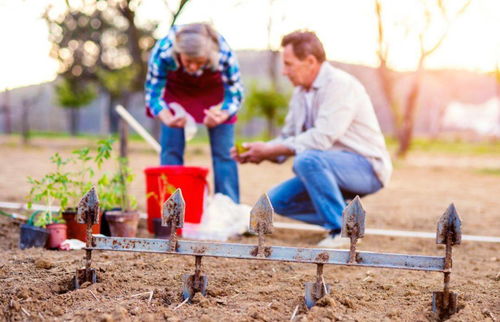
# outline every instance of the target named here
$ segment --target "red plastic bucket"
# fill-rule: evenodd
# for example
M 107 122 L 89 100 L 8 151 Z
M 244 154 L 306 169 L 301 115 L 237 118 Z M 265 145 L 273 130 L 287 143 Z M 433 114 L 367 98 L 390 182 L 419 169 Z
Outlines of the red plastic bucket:
M 149 232 L 154 233 L 154 229 L 153 218 L 161 218 L 161 206 L 168 198 L 171 194 L 173 188 L 181 188 L 186 205 L 185 212 L 185 222 L 192 223 L 200 223 L 204 209 L 205 196 L 207 185 L 207 175 L 209 170 L 207 168 L 199 167 L 173 166 L 163 166 L 159 167 L 154 167 L 145 169 L 147 198 L 148 228 Z

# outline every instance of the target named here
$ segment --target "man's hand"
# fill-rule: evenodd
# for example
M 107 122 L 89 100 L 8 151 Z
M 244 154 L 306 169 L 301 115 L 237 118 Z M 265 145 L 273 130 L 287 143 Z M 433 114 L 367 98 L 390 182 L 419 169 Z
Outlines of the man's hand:
M 272 156 L 273 146 L 270 145 L 264 142 L 254 142 L 250 143 L 242 143 L 243 148 L 248 151 L 242 153 L 238 153 L 236 147 L 233 147 L 230 152 L 233 159 L 240 163 L 245 163 L 249 162 L 258 164 L 264 160 L 268 159 Z
M 271 144 L 263 142 L 254 142 L 250 143 L 243 143 L 242 146 L 244 148 L 239 150 L 247 150 L 239 153 L 237 147 L 233 147 L 230 151 L 231 157 L 239 163 L 254 163 L 258 164 L 266 159 L 275 163 L 278 156 L 291 156 L 295 154 L 295 152 L 289 148 L 283 145 L 279 144 Z
M 205 116 L 203 122 L 208 128 L 211 128 L 217 126 L 222 123 L 226 121 L 229 117 L 229 113 L 225 111 L 220 110 L 220 108 L 214 107 L 212 107 L 212 108 L 204 110 Z
M 236 146 L 233 146 L 230 150 L 230 156 L 239 163 L 246 163 L 249 161 L 245 158 L 241 157 L 241 156 L 243 152 L 247 152 L 248 150 L 247 145 L 248 147 L 248 143 L 243 143 Z
M 173 128 L 182 128 L 184 127 L 186 123 L 186 119 L 185 115 L 174 116 L 168 109 L 163 109 L 158 115 L 159 119 L 166 125 Z

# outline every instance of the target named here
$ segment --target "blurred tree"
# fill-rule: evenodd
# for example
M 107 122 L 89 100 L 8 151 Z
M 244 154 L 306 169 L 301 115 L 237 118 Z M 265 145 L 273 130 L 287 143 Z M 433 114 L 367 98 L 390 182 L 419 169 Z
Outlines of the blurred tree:
M 112 1 L 98 0 L 78 0 L 74 1 L 66 1 L 66 8 L 61 12 L 57 6 L 49 6 L 44 16 L 48 24 L 52 46 L 51 55 L 59 61 L 59 75 L 70 83 L 70 89 L 87 88 L 89 83 L 94 83 L 109 96 L 108 113 L 108 119 L 104 121 L 109 123 L 109 127 L 114 133 L 117 129 L 117 116 L 113 109 L 118 100 L 127 108 L 131 93 L 142 91 L 147 69 L 147 58 L 150 50 L 155 42 L 152 34 L 159 23 L 148 20 L 141 23 L 137 21 L 135 13 L 141 4 L 142 0 L 116 0 Z M 172 10 L 167 6 L 170 12 L 173 24 L 189 0 L 179 0 L 177 10 Z
M 268 139 L 277 134 L 277 127 L 283 124 L 287 109 L 289 99 L 289 95 L 286 95 L 271 89 L 260 89 L 254 84 L 252 84 L 245 100 L 245 109 L 241 112 L 244 119 L 248 120 L 256 116 L 261 116 L 266 119 L 267 125 L 265 135 Z
M 276 15 L 275 8 L 276 0 L 269 0 L 268 4 L 269 12 L 267 28 L 267 71 L 269 82 L 267 88 L 260 88 L 255 83 L 250 85 L 250 89 L 246 95 L 245 102 L 245 108 L 242 112 L 243 120 L 250 120 L 255 117 L 264 117 L 267 123 L 266 130 L 264 134 L 267 138 L 271 138 L 277 134 L 277 127 L 283 124 L 286 113 L 289 99 L 289 95 L 283 93 L 283 89 L 280 85 L 279 78 L 279 69 L 280 59 L 279 45 L 273 44 L 273 33 L 276 29 L 279 21 L 283 21 L 285 17 L 282 13 Z
M 427 58 L 439 48 L 445 39 L 453 21 L 463 13 L 470 4 L 471 0 L 462 1 L 459 8 L 454 10 L 457 6 L 457 1 L 433 0 L 427 1 L 421 0 L 423 24 L 416 28 L 415 40 L 419 49 L 414 79 L 408 95 L 402 102 L 397 102 L 394 96 L 394 87 L 395 83 L 394 74 L 390 69 L 390 51 L 398 44 L 389 42 L 386 36 L 391 31 L 387 31 L 389 23 L 383 13 L 382 0 L 375 0 L 375 9 L 378 25 L 378 48 L 377 53 L 379 60 L 378 72 L 387 101 L 392 111 L 395 133 L 399 144 L 397 152 L 397 157 L 405 157 L 410 147 L 412 139 L 416 113 L 418 109 L 418 101 Z M 408 39 L 410 26 L 403 24 L 392 24 L 393 29 L 400 29 Z M 435 37 L 436 24 L 443 26 L 440 33 Z
M 79 132 L 79 110 L 83 107 L 91 103 L 96 98 L 96 91 L 92 83 L 84 83 L 74 78 L 70 79 L 65 79 L 63 78 L 60 83 L 56 85 L 56 95 L 58 104 L 69 111 L 69 129 L 71 135 L 76 136 Z
M 285 18 L 283 14 L 280 16 L 273 14 L 273 9 L 277 0 L 269 0 L 269 13 L 267 29 L 267 48 L 269 57 L 268 64 L 268 72 L 271 83 L 271 90 L 280 92 L 281 89 L 279 85 L 278 73 L 279 67 L 279 46 L 273 46 L 272 37 L 273 32 L 278 24 L 278 16 L 282 22 Z
M 31 109 L 37 101 L 41 101 L 44 93 L 43 87 L 39 87 L 36 93 L 30 97 L 24 96 L 21 102 L 21 114 L 20 118 L 21 124 L 21 139 L 23 145 L 29 145 L 30 143 L 31 134 L 29 118 Z

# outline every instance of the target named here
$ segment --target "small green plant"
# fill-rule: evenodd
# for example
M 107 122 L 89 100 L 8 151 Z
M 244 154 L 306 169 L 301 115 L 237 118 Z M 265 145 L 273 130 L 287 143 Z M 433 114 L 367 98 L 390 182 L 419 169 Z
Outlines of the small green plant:
M 69 162 L 69 159 L 64 159 L 56 152 L 50 159 L 52 163 L 56 165 L 56 171 L 46 174 L 45 176 L 38 180 L 28 177 L 28 181 L 32 186 L 32 187 L 28 196 L 28 208 L 31 209 L 33 202 L 40 202 L 47 206 L 47 210 L 37 215 L 33 223 L 35 226 L 42 227 L 52 223 L 59 223 L 63 222 L 60 211 L 55 217 L 51 210 L 57 200 L 62 210 L 67 206 L 69 198 L 68 188 L 71 182 L 70 173 L 63 171 L 63 166 Z
M 46 228 L 47 225 L 54 224 L 65 223 L 65 221 L 62 217 L 62 215 L 60 212 L 42 211 L 34 211 L 28 220 L 28 224 L 38 227 Z
M 152 198 L 154 198 L 157 202 L 161 211 L 163 211 L 163 205 L 165 201 L 166 201 L 168 196 L 175 192 L 176 188 L 176 187 L 169 183 L 167 178 L 165 174 L 161 174 L 161 175 L 158 179 L 158 194 L 155 192 L 150 192 L 146 195 L 147 199 Z
M 71 205 L 76 206 L 82 196 L 91 189 L 96 172 L 102 168 L 103 163 L 111 158 L 112 145 L 116 139 L 111 138 L 99 140 L 95 156 L 92 157 L 90 149 L 86 147 L 72 151 L 73 158 L 70 160 L 78 170 L 72 173 L 72 188 L 70 192 Z M 101 179 L 97 179 L 98 183 Z
M 131 169 L 127 164 L 127 159 L 123 158 L 118 158 L 119 170 L 111 174 L 105 172 L 99 179 L 97 185 L 97 189 L 100 201 L 101 208 L 108 210 L 119 206 L 123 211 L 134 210 L 137 206 L 137 202 L 136 197 L 128 193 L 128 187 L 133 181 L 135 177 Z
M 91 156 L 91 150 L 87 147 L 72 151 L 71 157 L 63 158 L 59 153 L 55 153 L 49 160 L 55 165 L 55 171 L 48 173 L 40 179 L 35 179 L 28 176 L 28 181 L 31 185 L 30 191 L 27 197 L 28 203 L 28 208 L 31 209 L 33 203 L 43 203 L 48 209 L 41 213 L 37 213 L 32 221 L 35 226 L 45 227 L 47 224 L 63 222 L 62 216 L 62 212 L 69 207 L 75 207 L 82 196 L 92 187 L 96 169 L 100 169 L 104 161 L 109 159 L 111 156 L 112 145 L 115 140 L 111 138 L 98 141 L 98 146 L 95 156 Z M 61 208 L 55 215 L 49 210 L 57 205 Z M 68 170 L 67 167 L 71 165 L 75 170 Z
M 97 177 L 96 171 L 101 170 L 105 161 L 110 160 L 112 156 L 112 146 L 115 140 L 110 138 L 97 141 L 98 145 L 94 154 L 90 148 L 86 147 L 72 151 L 70 158 L 64 159 L 57 153 L 51 157 L 51 162 L 55 164 L 56 171 L 46 174 L 41 180 L 36 180 L 30 177 L 28 180 L 32 187 L 28 197 L 28 205 L 30 209 L 33 202 L 41 202 L 49 209 L 55 205 L 60 205 L 60 211 L 56 217 L 48 210 L 42 214 L 37 214 L 33 221 L 34 224 L 43 226 L 48 223 L 57 221 L 68 207 L 76 207 L 83 195 L 95 184 L 97 191 L 101 209 L 109 210 L 120 206 L 124 211 L 135 210 L 137 206 L 137 201 L 135 197 L 128 193 L 128 186 L 135 179 L 131 169 L 127 164 L 127 160 L 123 158 L 117 158 L 118 170 L 114 172 L 105 172 Z M 72 170 L 65 170 L 70 165 Z

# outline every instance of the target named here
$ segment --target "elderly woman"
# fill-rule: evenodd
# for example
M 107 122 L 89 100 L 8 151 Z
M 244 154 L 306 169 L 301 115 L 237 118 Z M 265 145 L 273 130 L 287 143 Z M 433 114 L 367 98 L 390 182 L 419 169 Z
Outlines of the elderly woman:
M 234 124 L 236 120 L 236 114 L 241 105 L 243 88 L 240 78 L 239 67 L 234 54 L 223 37 L 216 32 L 207 24 L 196 23 L 178 27 L 174 26 L 166 37 L 158 41 L 153 49 L 148 66 L 148 73 L 145 86 L 147 111 L 148 115 L 159 118 L 162 123 L 160 140 L 162 148 L 160 160 L 162 165 L 182 165 L 185 147 L 185 129 L 187 122 L 203 123 L 208 129 L 214 173 L 215 191 L 228 195 L 234 202 L 239 203 L 238 171 L 236 163 L 230 156 L 230 150 L 234 143 Z

